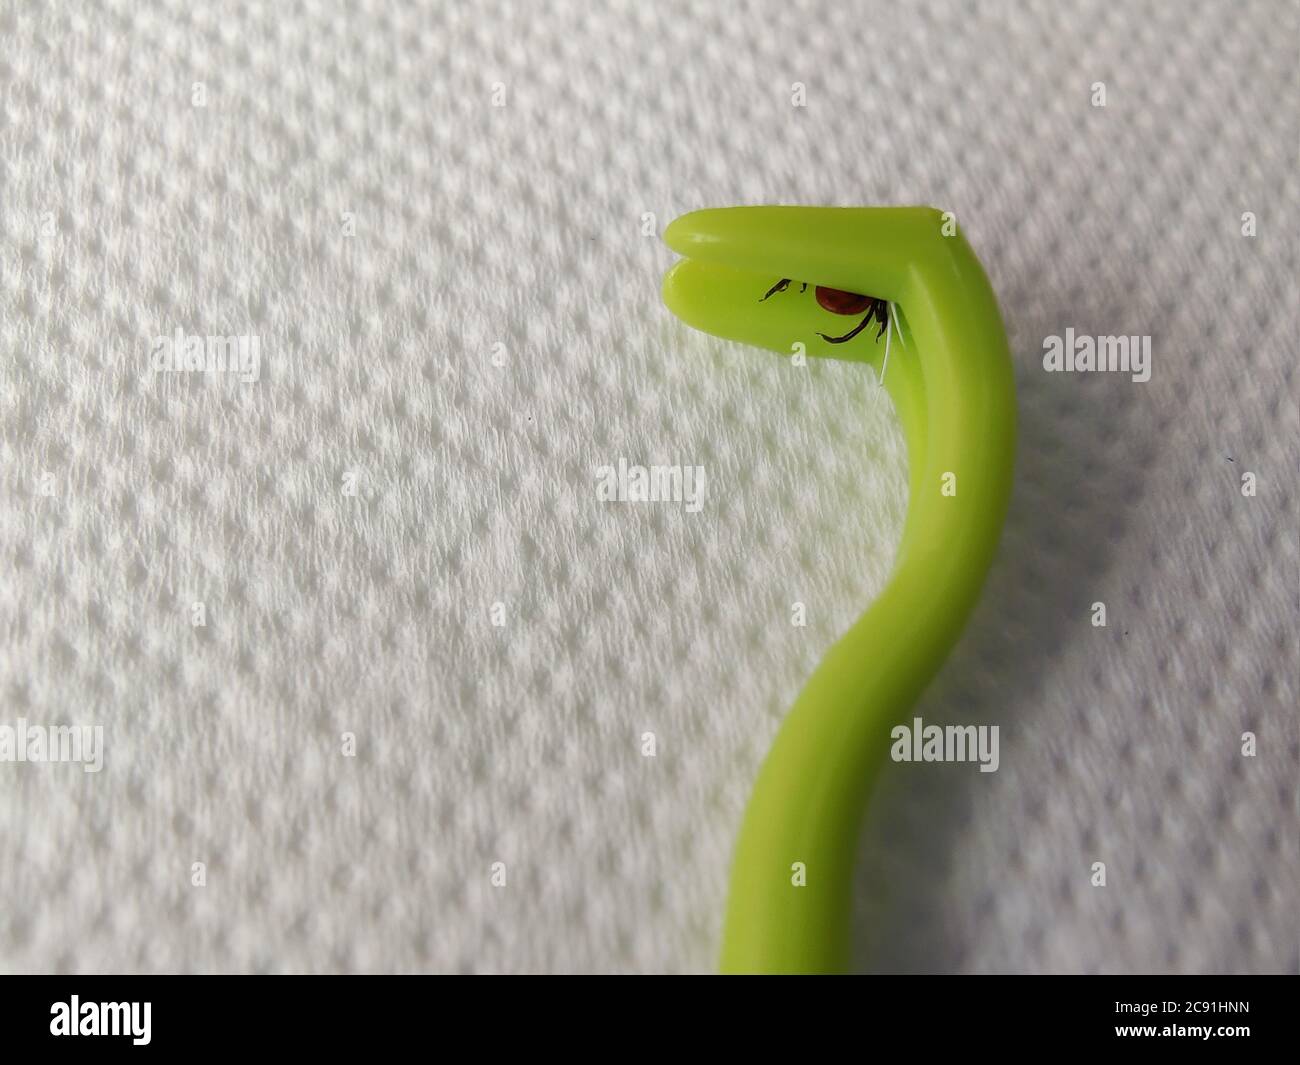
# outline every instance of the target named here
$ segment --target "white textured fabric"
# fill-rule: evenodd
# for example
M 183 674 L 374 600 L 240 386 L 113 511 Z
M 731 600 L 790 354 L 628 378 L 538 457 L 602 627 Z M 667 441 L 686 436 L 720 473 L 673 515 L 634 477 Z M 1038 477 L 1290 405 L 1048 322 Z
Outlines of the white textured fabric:
M 1022 446 L 1004 548 L 968 635 L 917 712 L 927 721 L 1001 724 L 1001 768 L 893 766 L 875 797 L 862 843 L 859 966 L 875 970 L 1297 971 L 1297 600 L 1296 3 L 1054 4 L 637 3 L 0 3 L 0 686 L 1 722 L 102 724 L 105 766 L 0 764 L 0 966 L 8 970 L 708 971 L 716 955 L 731 848 L 752 780 L 782 715 L 825 649 L 884 585 L 906 507 L 906 455 L 893 413 L 861 366 L 791 363 L 691 332 L 661 308 L 658 281 L 672 258 L 655 234 L 684 210 L 742 203 L 930 203 L 957 212 L 998 290 L 1018 364 Z M 1153 379 L 1044 373 L 1042 338 L 1065 331 L 1153 336 Z M 704 509 L 599 502 L 594 470 L 618 461 L 704 465 Z M 258 335 L 259 380 L 152 371 L 155 336 Z

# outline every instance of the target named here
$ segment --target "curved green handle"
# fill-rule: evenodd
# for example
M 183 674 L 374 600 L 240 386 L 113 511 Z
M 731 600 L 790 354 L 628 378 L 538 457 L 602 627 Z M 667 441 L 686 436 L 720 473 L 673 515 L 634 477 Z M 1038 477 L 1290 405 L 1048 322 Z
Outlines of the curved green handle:
M 801 343 L 808 354 L 881 363 L 885 343 L 869 329 L 858 342 L 833 345 L 817 336 L 841 324 L 812 300 L 814 284 L 889 300 L 899 326 L 884 382 L 898 410 L 909 450 L 909 509 L 894 571 L 883 593 L 827 654 L 792 707 L 758 776 L 736 847 L 722 953 L 722 969 L 735 972 L 833 972 L 849 966 L 853 864 L 865 803 L 889 746 L 890 730 L 904 719 L 955 643 L 977 598 L 995 552 L 1010 493 L 1014 463 L 1015 403 L 1013 372 L 997 301 L 976 257 L 949 217 L 929 208 L 828 208 L 760 207 L 698 211 L 672 222 L 664 240 L 684 257 L 664 279 L 664 301 L 684 322 L 711 333 L 789 354 Z M 808 282 L 810 289 L 757 303 L 763 292 L 781 277 Z

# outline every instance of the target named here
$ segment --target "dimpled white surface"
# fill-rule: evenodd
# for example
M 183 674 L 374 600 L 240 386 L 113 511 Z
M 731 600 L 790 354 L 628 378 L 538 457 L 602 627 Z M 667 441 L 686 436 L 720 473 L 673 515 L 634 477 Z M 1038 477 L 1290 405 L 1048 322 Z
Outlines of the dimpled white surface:
M 884 586 L 906 508 L 906 451 L 892 410 L 863 366 L 790 362 L 691 332 L 660 305 L 664 224 L 698 206 L 931 203 L 957 213 L 998 291 L 1017 363 L 1021 432 L 1016 489 L 1002 552 L 966 637 L 916 712 L 927 722 L 1000 725 L 1000 767 L 892 766 L 875 795 L 863 837 L 855 957 L 863 970 L 1297 971 L 1297 328 L 1296 3 L 847 4 L 241 2 L 0 3 L 0 722 L 102 724 L 105 766 L 0 764 L 0 968 L 18 971 L 701 971 L 715 965 L 731 849 L 753 777 L 789 704 L 824 651 Z M 1042 339 L 1065 331 L 1152 336 L 1152 380 L 1045 373 Z M 259 381 L 151 371 L 152 338 L 175 331 L 261 337 Z M 618 460 L 705 466 L 704 509 L 599 502 L 594 471 Z

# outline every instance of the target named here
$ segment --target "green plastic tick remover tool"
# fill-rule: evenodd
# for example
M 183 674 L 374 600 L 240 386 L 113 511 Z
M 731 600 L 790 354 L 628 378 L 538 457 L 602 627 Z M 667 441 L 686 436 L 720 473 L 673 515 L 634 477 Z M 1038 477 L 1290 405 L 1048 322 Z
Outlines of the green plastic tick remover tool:
M 955 643 L 971 610 L 993 558 L 1010 494 L 1014 460 L 1015 394 L 1008 346 L 995 297 L 976 256 L 948 217 L 931 208 L 744 207 L 698 211 L 675 220 L 664 233 L 667 244 L 683 257 L 664 278 L 663 301 L 683 321 L 705 332 L 789 355 L 794 351 L 867 363 L 875 368 L 897 409 L 909 452 L 909 507 L 894 570 L 882 594 L 826 655 L 791 709 L 758 776 L 736 846 L 721 961 L 724 972 L 836 972 L 849 966 L 853 864 L 864 806 L 890 743 L 890 729 L 902 722 Z

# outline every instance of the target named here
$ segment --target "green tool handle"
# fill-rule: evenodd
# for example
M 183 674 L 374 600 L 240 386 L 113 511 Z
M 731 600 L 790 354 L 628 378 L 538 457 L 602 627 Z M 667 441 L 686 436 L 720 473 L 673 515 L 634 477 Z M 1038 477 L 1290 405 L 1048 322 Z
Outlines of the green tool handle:
M 785 720 L 755 783 L 735 852 L 721 963 L 726 972 L 807 973 L 842 971 L 849 965 L 853 874 L 863 811 L 890 742 L 890 729 L 903 721 L 953 646 L 979 594 L 994 555 L 1009 498 L 1014 458 L 1015 408 L 1013 370 L 996 300 L 977 258 L 959 233 L 943 237 L 937 211 L 881 208 L 854 212 L 861 216 L 879 212 L 877 242 L 897 253 L 864 277 L 828 280 L 845 288 L 896 300 L 906 321 L 907 345 L 895 347 L 885 383 L 900 415 L 909 450 L 909 509 L 894 571 L 884 592 L 825 656 Z M 808 246 L 808 209 L 791 209 L 792 241 Z M 906 269 L 897 268 L 900 242 L 905 248 Z

